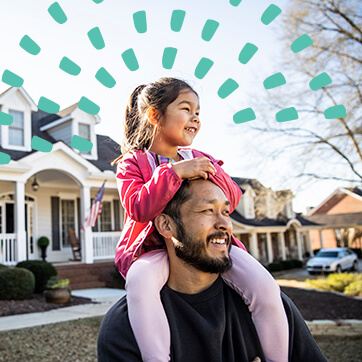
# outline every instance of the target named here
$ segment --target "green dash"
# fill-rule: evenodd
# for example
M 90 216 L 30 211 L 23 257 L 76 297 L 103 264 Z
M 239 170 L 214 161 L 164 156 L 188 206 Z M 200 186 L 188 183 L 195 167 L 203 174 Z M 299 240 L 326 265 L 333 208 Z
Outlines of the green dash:
M 186 13 L 185 11 L 181 10 L 175 10 L 172 12 L 171 21 L 171 30 L 175 32 L 179 32 L 181 30 L 184 20 Z
M 92 115 L 96 115 L 99 113 L 100 109 L 100 108 L 98 105 L 87 98 L 83 96 L 82 96 L 79 102 L 78 107 L 78 108 L 87 113 Z
M 213 61 L 207 58 L 202 58 L 199 62 L 195 69 L 195 76 L 199 79 L 203 79 L 209 71 L 213 65 L 214 63 Z
M 138 33 L 143 33 L 147 32 L 147 27 L 146 12 L 144 11 L 140 11 L 133 14 L 133 19 L 135 28 Z
M 0 125 L 4 125 L 5 126 L 11 125 L 13 121 L 13 116 L 11 115 L 0 111 Z
M 98 50 L 103 49 L 105 46 L 104 40 L 100 31 L 99 27 L 94 27 L 96 28 L 91 29 L 87 34 L 93 46 Z
M 251 43 L 246 43 L 239 55 L 239 62 L 243 64 L 247 64 L 253 56 L 254 56 L 258 49 L 258 47 Z
M 256 119 L 256 116 L 252 108 L 246 108 L 234 114 L 233 118 L 234 122 L 234 123 L 238 124 L 248 122 Z
M 239 87 L 239 84 L 234 80 L 230 78 L 229 78 L 221 85 L 217 93 L 220 98 L 223 99 L 230 95 L 233 92 Z
M 75 134 L 72 138 L 71 143 L 71 147 L 80 151 L 85 152 L 89 152 L 92 150 L 93 144 L 89 141 L 83 138 L 76 135 Z
M 173 67 L 177 52 L 177 48 L 167 47 L 164 50 L 162 60 L 162 64 L 165 69 L 170 69 Z
M 10 155 L 6 154 L 7 153 L 0 152 L 0 165 L 2 165 L 9 164 L 9 163 L 11 159 Z
M 298 113 L 294 107 L 290 107 L 277 112 L 276 116 L 276 120 L 279 122 L 285 122 L 295 120 L 299 118 Z
M 134 71 L 138 70 L 139 69 L 139 65 L 135 54 L 133 49 L 131 48 L 122 53 L 122 58 L 125 64 L 129 70 Z
M 309 84 L 310 88 L 314 91 L 326 86 L 332 83 L 332 81 L 328 74 L 325 72 L 320 74 L 311 80 Z
M 214 35 L 219 25 L 219 23 L 218 22 L 214 20 L 208 19 L 205 24 L 202 31 L 202 36 L 201 34 L 202 39 L 206 41 L 210 41 Z
M 271 4 L 264 12 L 262 15 L 261 20 L 261 22 L 265 25 L 269 25 L 272 21 L 276 20 L 275 19 L 282 11 L 279 7 L 273 4 Z
M 96 74 L 95 77 L 101 84 L 108 88 L 113 88 L 116 84 L 116 82 L 114 78 L 108 73 L 106 69 L 102 67 L 102 68 L 99 69 Z
M 2 77 L 2 81 L 7 84 L 13 87 L 20 87 L 23 85 L 24 81 L 21 77 L 12 72 L 8 70 L 5 70 L 3 73 Z
M 103 2 L 105 0 L 92 0 L 94 3 L 99 4 Z
M 330 119 L 343 118 L 347 116 L 347 113 L 345 108 L 344 105 L 338 105 L 330 107 L 324 111 L 324 115 L 326 119 Z
M 64 56 L 61 61 L 59 65 L 59 68 L 65 72 L 71 75 L 76 76 L 81 72 L 81 68 L 78 65 L 68 58 Z
M 31 148 L 38 151 L 45 152 L 51 152 L 53 147 L 53 144 L 39 137 L 35 136 L 34 135 L 31 141 Z
M 294 41 L 291 46 L 291 50 L 295 53 L 297 53 L 305 49 L 313 44 L 313 40 L 306 34 L 305 34 L 301 36 Z
M 237 6 L 241 3 L 242 0 L 230 0 L 230 3 L 231 5 L 236 7 Z
M 38 104 L 38 108 L 48 113 L 52 113 L 54 114 L 59 112 L 60 108 L 60 106 L 56 103 L 42 96 L 43 97 L 40 97 Z
M 279 72 L 265 79 L 263 83 L 265 89 L 270 89 L 286 84 L 286 80 L 282 73 Z
M 22 48 L 27 52 L 32 55 L 38 55 L 41 49 L 38 44 L 34 41 L 27 35 L 24 35 L 19 44 L 21 48 Z
M 48 9 L 48 11 L 49 13 L 56 22 L 60 24 L 64 24 L 67 20 L 67 16 L 66 15 L 61 7 L 58 2 L 54 2 Z

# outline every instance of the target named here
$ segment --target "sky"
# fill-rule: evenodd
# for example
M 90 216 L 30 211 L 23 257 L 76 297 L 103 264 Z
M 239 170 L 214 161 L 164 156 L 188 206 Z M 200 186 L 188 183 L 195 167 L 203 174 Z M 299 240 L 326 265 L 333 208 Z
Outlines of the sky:
M 291 189 L 295 196 L 293 203 L 295 212 L 305 212 L 306 207 L 317 205 L 342 184 L 330 181 L 322 182 L 300 189 L 293 179 L 281 181 L 280 175 L 288 175 L 288 168 L 283 159 L 267 160 L 263 167 L 258 167 L 260 156 L 253 152 L 264 139 L 252 137 L 244 124 L 233 124 L 233 114 L 249 106 L 264 90 L 262 80 L 275 73 L 283 52 L 279 37 L 283 11 L 294 0 L 242 0 L 238 6 L 231 5 L 229 0 L 104 0 L 98 4 L 91 0 L 58 0 L 59 4 L 68 18 L 64 24 L 59 24 L 49 15 L 48 8 L 55 0 L 0 0 L 1 17 L 0 22 L 0 42 L 1 46 L 0 75 L 7 69 L 25 79 L 23 86 L 35 103 L 43 96 L 59 104 L 61 110 L 79 101 L 82 96 L 87 97 L 100 107 L 99 115 L 102 121 L 96 128 L 96 133 L 109 136 L 120 144 L 122 137 L 122 126 L 124 109 L 130 94 L 137 85 L 147 83 L 163 76 L 182 78 L 190 83 L 199 94 L 201 110 L 200 114 L 202 127 L 192 146 L 225 161 L 224 168 L 231 176 L 257 179 L 265 186 L 274 189 Z M 259 49 L 250 62 L 245 65 L 238 61 L 239 53 L 246 43 L 255 44 Z M 264 25 L 260 20 L 263 13 L 272 2 L 280 8 L 282 12 L 270 25 Z M 18 44 L 26 34 L 40 46 L 41 50 L 38 55 L 27 54 Z M 199 79 L 194 75 L 197 64 L 203 57 L 211 59 L 215 63 L 203 79 Z M 92 44 L 87 36 L 88 30 L 99 27 L 106 46 L 98 51 Z M 228 78 L 235 80 L 240 87 L 223 100 L 216 92 Z M 68 74 L 59 68 L 60 61 L 65 55 L 82 69 L 78 76 Z M 94 76 L 101 67 L 105 68 L 117 82 L 113 88 L 106 88 Z M 171 31 L 170 22 L 173 10 L 184 10 L 186 14 L 181 30 L 177 32 Z M 134 50 L 140 69 L 133 71 L 129 70 L 122 59 L 122 53 L 130 48 Z M 209 18 L 220 23 L 211 41 L 204 41 L 201 36 L 204 25 Z M 172 69 L 165 69 L 162 65 L 162 55 L 166 47 L 177 48 L 177 54 Z M 133 14 L 139 11 L 146 11 L 147 31 L 141 34 L 136 31 L 133 21 Z M 258 119 L 258 110 L 253 106 L 256 116 L 255 125 L 262 126 L 262 120 Z M 0 93 L 10 87 L 1 82 Z

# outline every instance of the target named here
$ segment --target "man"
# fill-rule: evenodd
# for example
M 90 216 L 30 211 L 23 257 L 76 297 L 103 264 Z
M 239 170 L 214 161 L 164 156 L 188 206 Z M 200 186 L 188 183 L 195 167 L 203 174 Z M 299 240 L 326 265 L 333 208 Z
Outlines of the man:
M 170 262 L 170 274 L 168 282 L 161 291 L 161 299 L 167 315 L 171 332 L 171 361 L 228 361 L 253 361 L 258 357 L 264 361 L 263 353 L 248 309 L 240 296 L 223 282 L 219 274 L 230 268 L 232 262 L 229 255 L 232 226 L 229 214 L 229 202 L 220 188 L 209 181 L 203 180 L 184 181 L 182 186 L 167 206 L 162 214 L 155 218 L 154 223 L 157 230 L 164 237 Z M 98 361 L 141 361 L 140 353 L 129 323 L 127 312 L 127 301 L 124 297 L 112 307 L 103 320 L 98 339 Z M 284 303 L 289 322 L 290 338 L 290 361 L 326 361 L 311 335 L 300 314 L 289 299 L 283 295 Z

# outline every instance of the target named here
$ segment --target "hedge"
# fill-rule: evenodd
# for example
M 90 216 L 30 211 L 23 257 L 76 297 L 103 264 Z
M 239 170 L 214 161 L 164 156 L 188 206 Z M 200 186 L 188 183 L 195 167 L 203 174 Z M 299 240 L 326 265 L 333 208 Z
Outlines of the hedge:
M 0 271 L 0 300 L 18 300 L 27 299 L 31 298 L 34 292 L 35 286 L 35 278 L 33 273 L 26 269 L 22 268 L 2 268 Z

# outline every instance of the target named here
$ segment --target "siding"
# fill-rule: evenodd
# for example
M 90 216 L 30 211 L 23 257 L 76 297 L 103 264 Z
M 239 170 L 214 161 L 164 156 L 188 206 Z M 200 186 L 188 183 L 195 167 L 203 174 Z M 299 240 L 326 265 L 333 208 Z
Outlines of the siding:
M 72 131 L 72 123 L 73 122 L 69 121 L 65 123 L 50 129 L 47 131 L 54 139 L 58 141 L 61 140 L 65 142 L 66 144 L 70 146 L 72 137 L 73 136 Z

